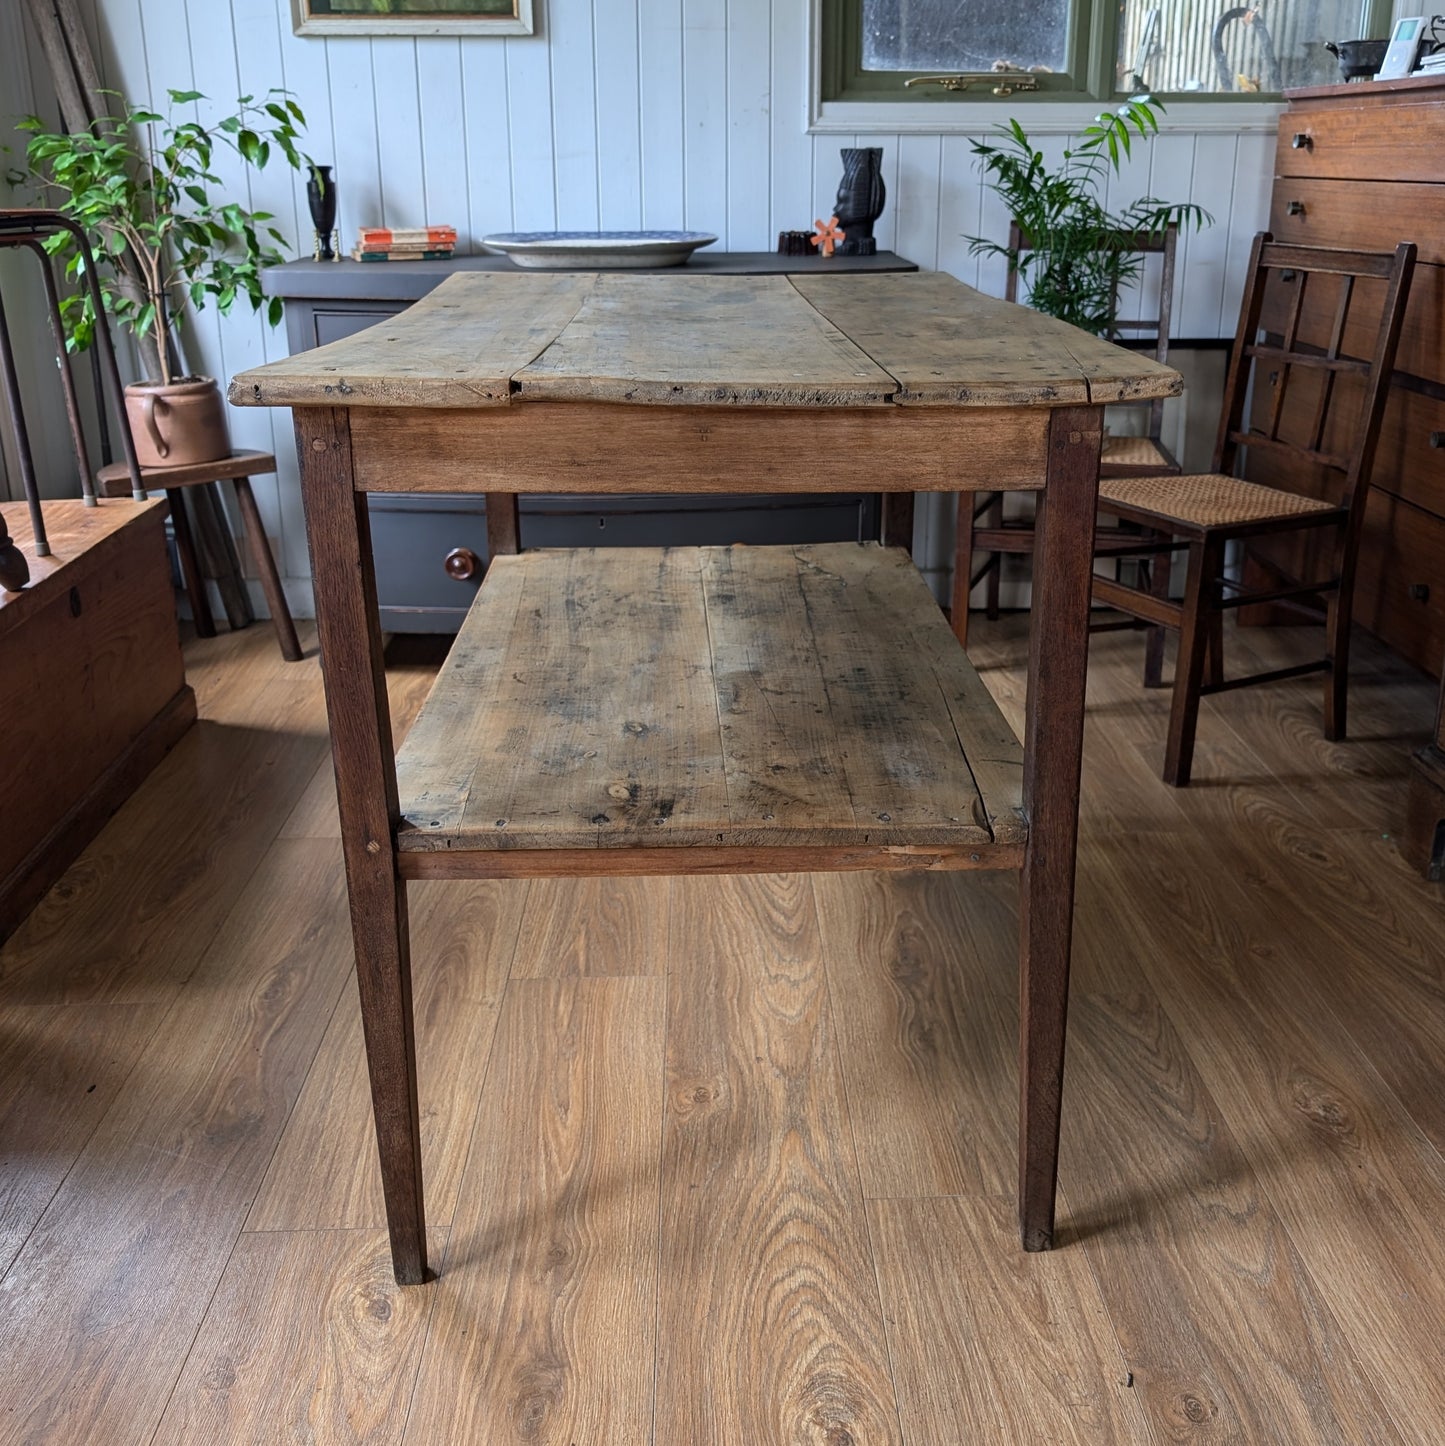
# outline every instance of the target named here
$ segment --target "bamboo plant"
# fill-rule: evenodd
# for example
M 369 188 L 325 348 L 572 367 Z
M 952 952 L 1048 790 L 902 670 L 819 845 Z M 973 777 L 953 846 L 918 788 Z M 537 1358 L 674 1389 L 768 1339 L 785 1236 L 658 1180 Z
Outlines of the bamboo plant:
M 994 127 L 996 139 L 973 142 L 987 185 L 1000 197 L 1024 235 L 1026 246 L 1015 247 L 983 237 L 969 237 L 971 254 L 1001 255 L 1024 283 L 1031 306 L 1090 332 L 1107 335 L 1115 323 L 1120 293 L 1139 276 L 1144 261 L 1129 239 L 1138 234 L 1157 236 L 1173 223 L 1183 229 L 1206 226 L 1214 219 L 1201 206 L 1143 197 L 1112 211 L 1105 202 L 1109 174 L 1117 174 L 1139 140 L 1148 141 L 1158 130 L 1157 114 L 1164 105 L 1148 96 L 1136 96 L 1115 111 L 1099 114 L 1053 168 L 1016 118 Z

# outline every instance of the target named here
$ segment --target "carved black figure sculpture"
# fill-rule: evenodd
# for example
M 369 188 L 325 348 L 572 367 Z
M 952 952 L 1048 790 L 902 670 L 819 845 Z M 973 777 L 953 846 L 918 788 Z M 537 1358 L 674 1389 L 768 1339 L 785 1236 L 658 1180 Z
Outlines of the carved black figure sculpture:
M 0 516 L 0 588 L 12 592 L 20 592 L 29 581 L 29 571 L 27 559 L 9 536 L 2 516 Z
M 882 147 L 860 148 L 842 148 L 841 153 L 844 169 L 835 204 L 835 213 L 846 238 L 835 248 L 839 255 L 875 255 L 877 249 L 872 227 L 884 208 L 886 193 L 881 171 Z
M 314 259 L 319 260 L 338 260 L 334 245 L 337 199 L 330 166 L 311 165 L 307 188 L 308 205 L 315 228 L 315 246 Z

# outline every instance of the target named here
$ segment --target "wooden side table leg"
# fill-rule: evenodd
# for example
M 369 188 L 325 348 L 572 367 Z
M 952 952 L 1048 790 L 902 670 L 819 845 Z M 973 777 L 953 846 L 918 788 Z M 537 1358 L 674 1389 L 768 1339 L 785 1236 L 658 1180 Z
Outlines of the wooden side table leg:
M 1055 409 L 1050 422 L 1047 487 L 1039 496 L 1035 535 L 1023 795 L 1030 831 L 1021 879 L 1020 944 L 1020 1153 L 1019 1217 L 1023 1249 L 1036 1252 L 1052 1246 L 1072 924 L 1080 774 L 1098 462 L 1102 436 L 1102 408 Z
M 366 496 L 354 491 L 348 413 L 343 409 L 298 408 L 294 411 L 307 530 L 313 569 L 320 650 L 332 744 L 363 1026 L 395 1277 L 400 1284 L 417 1284 L 427 1278 L 419 1115 L 405 885 L 397 870 L 395 832 L 399 809 Z
M 233 480 L 239 508 L 283 658 L 289 661 L 300 661 L 302 652 L 274 558 L 265 534 L 264 525 L 248 477 L 239 477 Z
M 519 499 L 515 493 L 487 493 L 486 498 L 486 521 L 489 558 L 501 555 L 514 555 L 520 551 Z
M 165 491 L 170 507 L 170 517 L 180 559 L 183 578 L 191 606 L 197 637 L 207 638 L 216 636 L 215 623 L 211 611 L 204 577 L 191 528 L 183 490 L 179 488 L 172 488 Z

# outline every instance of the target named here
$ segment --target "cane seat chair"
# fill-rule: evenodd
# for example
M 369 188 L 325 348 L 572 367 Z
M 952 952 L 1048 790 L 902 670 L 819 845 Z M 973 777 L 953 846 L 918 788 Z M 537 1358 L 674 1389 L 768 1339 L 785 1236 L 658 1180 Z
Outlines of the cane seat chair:
M 967 644 L 969 594 L 981 582 L 986 582 L 986 614 L 991 620 L 999 616 L 1002 556 L 1033 553 L 1034 539 L 1032 520 L 1005 521 L 1002 492 L 959 497 L 951 620 L 960 643 Z M 1157 313 L 1139 318 L 1117 318 L 1108 332 L 1109 339 L 1120 342 L 1153 340 L 1152 354 L 1161 364 L 1168 361 L 1178 234 L 1177 224 L 1158 232 L 1115 233 L 1113 247 L 1125 253 L 1160 257 Z M 1164 400 L 1160 399 L 1111 407 L 1111 420 L 1116 426 L 1131 410 L 1140 414 L 1133 422 L 1142 429 L 1137 435 L 1106 433 L 1101 458 L 1101 476 L 1153 475 L 1180 472 L 1180 466 L 1162 439 Z M 1015 220 L 1010 225 L 1009 247 L 1015 252 L 1032 249 L 1026 235 Z M 1018 271 L 1010 269 L 1004 299 L 1018 301 Z
M 1093 597 L 1149 625 L 1145 686 L 1159 686 L 1164 629 L 1176 629 L 1179 639 L 1163 777 L 1181 787 L 1189 783 L 1200 696 L 1314 672 L 1325 673 L 1324 736 L 1345 737 L 1352 590 L 1366 495 L 1417 249 L 1410 242 L 1380 253 L 1284 245 L 1262 233 L 1253 243 L 1247 284 L 1226 378 L 1224 404 L 1210 473 L 1101 477 L 1099 511 L 1128 528 L 1100 528 L 1095 545 L 1102 555 L 1132 551 L 1145 562 L 1138 586 L 1095 575 Z M 1222 639 L 1224 612 L 1247 604 L 1320 602 L 1326 629 L 1325 656 L 1289 667 L 1225 680 Z M 1236 539 L 1308 532 L 1302 543 L 1315 574 L 1265 591 L 1249 591 L 1225 572 L 1226 547 Z M 1182 600 L 1169 598 L 1170 560 L 1187 551 L 1188 565 Z M 1274 476 L 1293 485 L 1286 491 L 1236 476 L 1247 456 L 1254 476 Z

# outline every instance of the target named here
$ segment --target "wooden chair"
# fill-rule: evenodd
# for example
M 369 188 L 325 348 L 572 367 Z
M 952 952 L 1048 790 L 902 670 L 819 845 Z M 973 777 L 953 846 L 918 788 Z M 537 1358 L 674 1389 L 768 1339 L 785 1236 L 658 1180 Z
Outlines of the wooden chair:
M 1152 625 L 1145 686 L 1159 686 L 1163 628 L 1178 630 L 1179 648 L 1163 777 L 1178 787 L 1189 782 L 1200 695 L 1315 672 L 1325 672 L 1324 733 L 1331 740 L 1345 737 L 1351 598 L 1366 493 L 1415 259 L 1416 246 L 1404 242 L 1389 254 L 1275 244 L 1264 232 L 1254 240 L 1247 286 L 1226 379 L 1224 404 L 1211 473 L 1201 475 L 1113 477 L 1101 481 L 1099 511 L 1143 532 L 1145 538 L 1102 529 L 1097 540 L 1109 551 L 1125 550 L 1131 538 L 1154 576 L 1135 588 L 1096 575 L 1093 597 Z M 1311 662 L 1225 681 L 1221 623 L 1228 608 L 1325 597 L 1326 655 Z M 1252 594 L 1224 574 L 1225 548 L 1233 539 L 1300 532 L 1323 576 Z M 1304 496 L 1237 478 L 1244 451 L 1255 475 L 1287 476 L 1309 486 Z M 1169 599 L 1169 559 L 1183 549 L 1189 554 L 1183 601 Z
M 1004 521 L 1002 493 L 983 493 L 971 500 L 959 495 L 951 617 L 954 633 L 966 647 L 970 594 L 979 583 L 986 580 L 986 617 L 996 619 L 999 614 L 1002 561 L 1003 555 L 1031 555 L 1035 547 L 1032 520 Z M 1117 319 L 1109 333 L 1111 340 L 1124 341 L 1133 336 L 1153 339 L 1153 358 L 1165 364 L 1168 358 L 1178 234 L 1178 227 L 1172 224 L 1160 233 L 1134 233 L 1121 237 L 1121 250 L 1162 257 L 1157 315 L 1135 320 Z M 1178 473 L 1182 468 L 1162 441 L 1164 401 L 1158 399 L 1136 404 L 1143 413 L 1141 435 L 1106 435 L 1101 459 L 1101 477 Z M 1028 239 L 1016 221 L 1010 223 L 1010 249 L 1030 250 Z M 1004 299 L 1018 301 L 1018 272 L 1010 270 Z M 988 554 L 980 567 L 975 568 L 975 554 Z
M 203 638 L 216 635 L 204 578 L 182 495 L 185 488 L 228 479 L 233 483 L 247 536 L 283 657 L 288 661 L 298 661 L 303 656 L 272 552 L 248 478 L 276 471 L 275 456 L 260 451 L 238 451 L 223 460 L 172 467 L 139 467 L 141 482 L 145 490 L 164 490 L 169 501 L 172 524 L 197 634 Z M 96 476 L 102 496 L 125 496 L 132 491 L 132 477 L 125 463 L 103 467 Z

